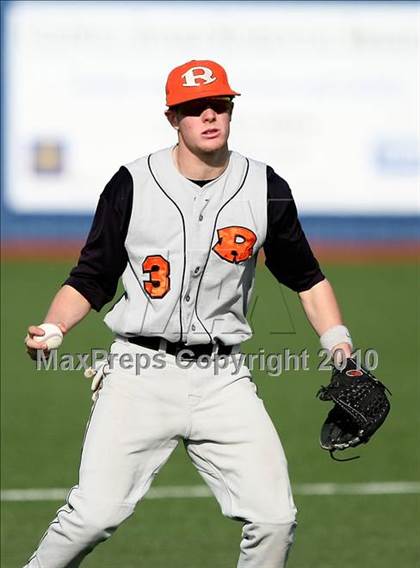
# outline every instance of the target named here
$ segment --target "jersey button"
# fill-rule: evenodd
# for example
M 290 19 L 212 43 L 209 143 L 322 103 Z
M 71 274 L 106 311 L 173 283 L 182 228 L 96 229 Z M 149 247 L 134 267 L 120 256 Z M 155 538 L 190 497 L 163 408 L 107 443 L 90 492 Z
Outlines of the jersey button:
M 185 297 L 185 301 L 188 302 L 190 301 L 190 296 L 187 294 Z
M 199 216 L 199 221 L 202 221 L 203 220 L 203 216 L 201 213 Z
M 196 329 L 196 327 L 194 323 L 191 327 L 192 331 L 195 331 Z
M 194 274 L 198 274 L 200 270 L 200 268 L 198 265 L 194 270 Z

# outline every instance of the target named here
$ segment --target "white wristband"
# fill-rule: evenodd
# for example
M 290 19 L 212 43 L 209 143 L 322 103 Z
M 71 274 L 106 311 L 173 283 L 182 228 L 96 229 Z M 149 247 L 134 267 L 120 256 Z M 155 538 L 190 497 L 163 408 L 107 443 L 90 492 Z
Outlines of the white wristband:
M 322 347 L 332 352 L 333 347 L 341 343 L 348 343 L 352 348 L 353 346 L 350 334 L 348 329 L 343 325 L 337 325 L 330 328 L 320 336 L 320 342 Z

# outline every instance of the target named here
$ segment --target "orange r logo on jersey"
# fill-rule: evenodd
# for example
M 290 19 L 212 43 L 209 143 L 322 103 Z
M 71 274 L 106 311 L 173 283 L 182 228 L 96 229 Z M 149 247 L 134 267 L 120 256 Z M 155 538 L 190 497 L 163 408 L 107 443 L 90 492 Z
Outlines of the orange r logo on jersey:
M 239 263 L 247 260 L 253 255 L 253 248 L 258 238 L 252 230 L 239 226 L 232 226 L 219 229 L 217 231 L 218 237 L 218 241 L 213 249 L 220 257 L 229 262 L 234 263 Z
M 170 271 L 170 266 L 168 261 L 160 255 L 151 255 L 146 257 L 142 264 L 143 273 L 150 273 L 150 280 L 144 283 L 144 287 L 148 295 L 152 298 L 163 298 L 170 289 L 170 281 L 169 277 Z

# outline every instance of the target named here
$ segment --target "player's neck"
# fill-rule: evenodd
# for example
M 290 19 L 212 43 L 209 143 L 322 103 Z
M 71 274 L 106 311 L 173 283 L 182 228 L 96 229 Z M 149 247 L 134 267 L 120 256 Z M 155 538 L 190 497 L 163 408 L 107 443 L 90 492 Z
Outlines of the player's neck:
M 178 171 L 185 177 L 189 179 L 199 180 L 214 179 L 220 176 L 227 167 L 229 160 L 229 151 L 227 146 L 215 152 L 209 153 L 198 154 L 191 152 L 185 145 L 179 144 L 174 148 L 173 154 L 173 158 Z

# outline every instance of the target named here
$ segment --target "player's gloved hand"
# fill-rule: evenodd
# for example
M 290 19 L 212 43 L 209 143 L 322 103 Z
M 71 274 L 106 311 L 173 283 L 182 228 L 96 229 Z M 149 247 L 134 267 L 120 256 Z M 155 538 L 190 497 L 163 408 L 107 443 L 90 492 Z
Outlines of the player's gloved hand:
M 41 342 L 34 339 L 36 337 L 41 337 L 46 334 L 43 329 L 38 326 L 34 325 L 30 325 L 28 328 L 26 338 L 25 336 L 24 342 L 26 347 L 26 351 L 29 356 L 32 360 L 36 360 L 38 350 L 43 350 L 45 356 L 48 356 L 49 350 L 46 344 Z M 66 325 L 62 323 L 58 323 L 57 325 L 60 329 L 64 336 L 67 331 Z
M 391 393 L 383 383 L 378 380 L 369 372 L 358 366 L 354 358 L 347 358 L 345 366 L 341 371 L 333 366 L 331 381 L 329 385 L 320 387 L 317 396 L 323 401 L 334 401 L 334 406 L 330 411 L 321 429 L 320 444 L 323 449 L 328 450 L 333 458 L 333 452 L 357 446 L 363 443 L 367 443 L 371 437 L 383 423 L 389 413 L 390 404 L 385 392 Z
M 99 392 L 103 385 L 103 380 L 106 375 L 109 371 L 109 366 L 108 361 L 101 361 L 94 366 L 89 368 L 85 370 L 84 375 L 87 379 L 92 379 L 91 389 L 92 393 L 92 401 L 95 403 L 99 395 Z

